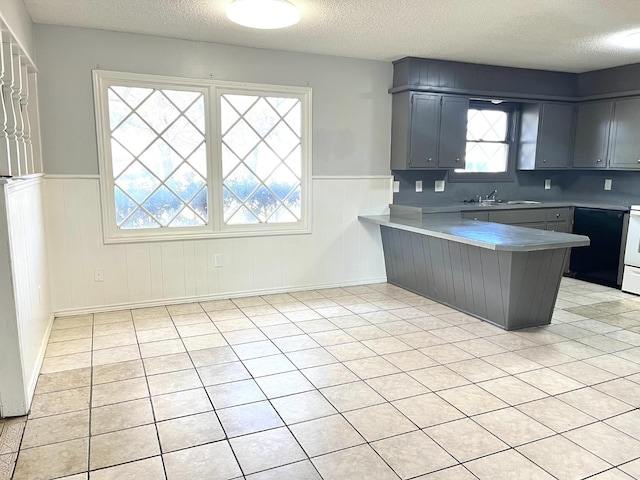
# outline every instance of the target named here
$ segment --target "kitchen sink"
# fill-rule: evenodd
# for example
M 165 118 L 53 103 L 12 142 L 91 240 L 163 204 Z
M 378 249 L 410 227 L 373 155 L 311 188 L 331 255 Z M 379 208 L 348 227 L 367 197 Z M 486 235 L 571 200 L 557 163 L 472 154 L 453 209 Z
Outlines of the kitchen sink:
M 539 201 L 521 200 L 511 200 L 507 201 L 503 200 L 486 200 L 477 203 L 477 206 L 482 207 L 489 207 L 499 205 L 537 205 L 543 203 Z

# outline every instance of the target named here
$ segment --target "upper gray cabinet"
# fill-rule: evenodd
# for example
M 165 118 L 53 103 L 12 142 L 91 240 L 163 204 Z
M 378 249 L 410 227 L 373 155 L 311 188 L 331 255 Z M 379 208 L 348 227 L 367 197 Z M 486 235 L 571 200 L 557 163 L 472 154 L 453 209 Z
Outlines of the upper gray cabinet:
M 610 166 L 614 168 L 635 169 L 640 169 L 640 98 L 616 100 L 614 106 L 613 120 L 611 132 L 610 162 Z
M 409 134 L 409 145 L 408 166 L 412 168 L 434 168 L 437 166 L 438 154 L 438 129 L 440 110 L 440 98 L 436 95 L 414 95 L 411 99 Z M 392 146 L 392 156 L 393 154 L 393 144 Z
M 582 104 L 578 106 L 573 164 L 573 168 L 606 168 L 609 139 L 613 108 L 613 101 L 604 101 L 600 102 Z
M 393 94 L 391 161 L 391 170 L 442 168 L 463 168 L 466 145 L 466 126 L 469 101 L 464 97 L 412 92 L 406 92 Z
M 605 168 L 621 170 L 628 169 L 640 169 L 640 110 L 640 98 L 628 98 L 609 101 L 605 101 L 583 104 L 578 107 L 578 111 L 573 166 L 575 168 Z
M 520 127 L 518 158 L 517 168 L 522 170 L 545 169 L 560 169 L 569 167 L 571 162 L 575 128 L 575 108 L 572 104 L 550 103 L 523 104 Z
M 468 118 L 469 99 L 463 97 L 441 96 L 440 124 L 439 147 L 438 151 L 439 155 L 439 167 L 448 168 L 464 168 L 464 162 L 466 150 L 467 116 Z

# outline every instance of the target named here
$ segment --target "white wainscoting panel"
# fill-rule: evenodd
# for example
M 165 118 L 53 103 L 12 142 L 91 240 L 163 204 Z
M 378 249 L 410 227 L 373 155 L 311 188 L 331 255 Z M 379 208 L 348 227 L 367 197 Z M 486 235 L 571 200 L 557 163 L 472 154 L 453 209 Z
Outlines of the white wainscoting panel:
M 46 181 L 46 211 L 53 305 L 57 315 L 113 309 L 125 307 L 326 287 L 381 282 L 386 280 L 381 241 L 377 227 L 359 222 L 357 216 L 363 214 L 381 214 L 387 211 L 391 193 L 391 177 L 316 177 L 313 181 L 313 232 L 309 234 L 155 242 L 114 245 L 103 245 L 100 218 L 99 181 L 97 177 L 47 176 Z M 104 282 L 93 281 L 95 268 L 103 268 Z M 224 267 L 213 268 L 215 254 L 223 254 Z
M 3 416 L 23 415 L 28 411 L 47 344 L 53 318 L 49 279 L 50 275 L 46 242 L 42 192 L 44 183 L 42 176 L 15 180 L 0 185 L 0 234 L 3 246 L 8 244 L 8 250 L 4 250 L 2 259 L 9 268 L 0 268 L 0 283 L 2 291 L 0 349 L 0 399 Z

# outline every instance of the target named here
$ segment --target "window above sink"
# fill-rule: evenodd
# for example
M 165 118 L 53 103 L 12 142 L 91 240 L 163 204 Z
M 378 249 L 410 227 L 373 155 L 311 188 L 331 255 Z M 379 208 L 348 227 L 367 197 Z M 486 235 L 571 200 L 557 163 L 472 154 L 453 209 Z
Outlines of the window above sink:
M 469 106 L 467 120 L 465 167 L 449 171 L 448 177 L 451 182 L 466 182 L 507 181 L 513 178 L 516 148 L 515 139 L 517 116 L 517 104 L 499 101 L 472 100 Z

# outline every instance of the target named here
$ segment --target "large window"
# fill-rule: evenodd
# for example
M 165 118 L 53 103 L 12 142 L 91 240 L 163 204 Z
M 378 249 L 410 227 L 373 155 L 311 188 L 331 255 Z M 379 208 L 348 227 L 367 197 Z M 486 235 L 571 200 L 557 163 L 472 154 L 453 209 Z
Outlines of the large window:
M 508 104 L 493 104 L 489 102 L 470 102 L 467 118 L 467 132 L 466 145 L 465 168 L 461 169 L 455 169 L 454 173 L 459 178 L 471 179 L 473 177 L 485 180 L 490 176 L 494 178 L 507 177 L 510 171 L 510 159 L 513 153 L 512 148 L 515 116 L 513 106 Z
M 105 241 L 110 242 L 199 237 L 307 232 L 309 223 L 310 129 L 310 89 L 179 79 L 95 71 L 94 80 L 101 173 Z

